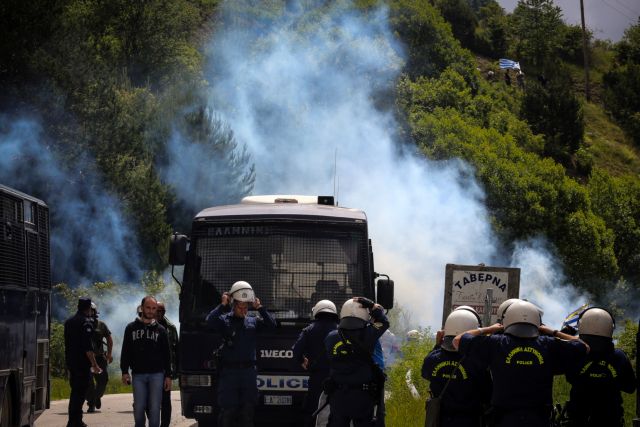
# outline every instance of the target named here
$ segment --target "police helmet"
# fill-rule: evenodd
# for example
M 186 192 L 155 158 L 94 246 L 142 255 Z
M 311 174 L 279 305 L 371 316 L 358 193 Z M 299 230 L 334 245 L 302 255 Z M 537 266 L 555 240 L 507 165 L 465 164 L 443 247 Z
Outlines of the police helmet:
M 244 281 L 238 281 L 234 283 L 229 291 L 232 301 L 245 302 L 249 302 L 253 303 L 255 300 L 255 295 L 253 290 L 250 284 Z
M 419 330 L 413 329 L 411 330 L 410 330 L 406 333 L 406 337 L 408 341 L 413 341 L 420 340 L 422 337 L 422 335 Z
M 510 305 L 517 301 L 521 300 L 517 298 L 512 298 L 506 300 L 499 305 L 497 312 L 497 322 L 502 323 L 503 323 L 504 317 L 505 312 Z
M 477 328 L 481 326 L 480 318 L 473 308 L 466 306 L 460 306 L 449 314 L 445 322 L 444 329 L 444 338 L 441 346 L 446 350 L 451 351 L 457 351 L 453 345 L 453 339 L 458 335 L 466 331 Z
M 521 300 L 514 302 L 508 306 L 504 313 L 503 322 L 505 333 L 518 337 L 525 338 L 533 338 L 539 336 L 539 327 L 541 324 L 541 312 L 539 308 L 531 302 Z
M 351 330 L 364 328 L 367 324 L 370 318 L 369 310 L 365 308 L 358 302 L 354 299 L 349 299 L 342 306 L 340 314 L 340 321 L 339 328 Z
M 335 305 L 332 301 L 328 300 L 321 300 L 316 303 L 312 309 L 312 315 L 314 318 L 320 313 L 328 313 L 332 314 L 336 316 L 338 315 L 337 310 Z
M 578 325 L 578 331 L 580 336 L 585 335 L 591 335 L 612 338 L 615 327 L 615 321 L 612 315 L 607 310 L 597 307 L 591 307 L 582 312 L 579 318 Z

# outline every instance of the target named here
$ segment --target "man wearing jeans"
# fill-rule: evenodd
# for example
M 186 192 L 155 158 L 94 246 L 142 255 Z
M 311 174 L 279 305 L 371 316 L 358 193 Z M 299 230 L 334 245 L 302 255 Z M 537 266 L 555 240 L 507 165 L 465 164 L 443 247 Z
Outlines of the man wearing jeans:
M 148 412 L 149 427 L 158 427 L 160 422 L 160 409 L 162 398 L 162 392 L 171 388 L 171 373 L 168 336 L 165 328 L 156 321 L 157 300 L 151 296 L 146 296 L 142 301 L 142 317 L 128 324 L 125 330 L 120 361 L 123 383 L 133 385 L 135 427 L 145 427 L 146 416 Z M 128 373 L 131 368 L 131 377 Z

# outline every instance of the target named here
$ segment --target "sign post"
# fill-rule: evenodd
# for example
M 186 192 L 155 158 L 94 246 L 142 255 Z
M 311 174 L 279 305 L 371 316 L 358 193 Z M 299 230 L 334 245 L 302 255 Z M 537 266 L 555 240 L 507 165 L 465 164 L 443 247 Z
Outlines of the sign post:
M 497 319 L 497 310 L 500 304 L 509 298 L 519 298 L 520 268 L 498 267 L 492 267 L 481 265 L 472 266 L 464 265 L 447 264 L 445 275 L 445 289 L 442 325 L 451 311 L 460 306 L 467 305 L 475 309 L 486 325 L 494 324 Z

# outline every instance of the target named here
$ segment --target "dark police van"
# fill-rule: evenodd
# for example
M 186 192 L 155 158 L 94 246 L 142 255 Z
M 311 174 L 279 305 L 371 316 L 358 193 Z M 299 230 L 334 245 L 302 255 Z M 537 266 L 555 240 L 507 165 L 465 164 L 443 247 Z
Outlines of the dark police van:
M 49 211 L 47 205 L 42 201 L 0 184 L 0 403 L 0 423 L 2 427 L 32 425 L 35 420 L 49 405 L 49 359 L 50 301 L 51 282 L 49 238 Z
M 334 206 L 333 197 L 291 196 L 253 196 L 245 198 L 240 204 L 207 208 L 195 216 L 190 237 L 176 234 L 171 238 L 170 261 L 171 265 L 184 265 L 180 297 L 180 333 L 179 370 L 183 414 L 188 418 L 196 418 L 200 425 L 216 425 L 216 373 L 213 355 L 220 342 L 220 336 L 206 327 L 205 317 L 220 301 L 222 293 L 238 280 L 249 281 L 261 303 L 278 319 L 278 328 L 258 336 L 257 357 L 259 400 L 255 420 L 259 425 L 301 425 L 301 408 L 307 388 L 307 374 L 293 359 L 291 348 L 302 328 L 311 322 L 311 308 L 319 300 L 330 299 L 339 307 L 352 296 L 366 296 L 391 309 L 393 302 L 393 282 L 374 273 L 373 255 L 365 213 L 359 210 Z

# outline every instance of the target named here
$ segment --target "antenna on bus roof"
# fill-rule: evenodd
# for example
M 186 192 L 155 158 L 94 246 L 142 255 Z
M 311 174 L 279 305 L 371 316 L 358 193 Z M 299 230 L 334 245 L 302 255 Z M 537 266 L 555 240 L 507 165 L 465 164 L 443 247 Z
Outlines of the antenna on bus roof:
M 333 198 L 336 202 L 336 206 L 338 204 L 338 200 L 336 196 L 336 175 L 338 167 L 338 148 L 336 148 L 336 150 L 333 155 Z
M 337 175 L 337 154 L 338 150 L 336 147 L 334 155 L 334 171 L 333 194 L 335 202 L 335 206 L 339 206 L 338 200 L 339 190 L 339 179 Z

